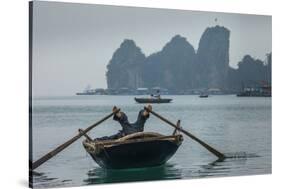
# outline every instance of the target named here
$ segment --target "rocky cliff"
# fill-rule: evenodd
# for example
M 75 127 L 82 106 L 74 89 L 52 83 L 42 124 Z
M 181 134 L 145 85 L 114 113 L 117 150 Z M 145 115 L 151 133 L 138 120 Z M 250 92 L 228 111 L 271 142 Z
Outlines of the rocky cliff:
M 179 89 L 184 89 L 192 87 L 193 74 L 192 70 L 194 66 L 195 51 L 192 45 L 185 38 L 180 36 L 181 35 L 176 35 L 166 44 L 162 50 L 147 57 L 146 61 L 144 65 L 143 73 L 144 83 L 146 87 L 154 87 L 156 86 L 169 89 L 175 91 Z
M 245 55 L 242 60 L 238 63 L 238 67 L 237 69 L 229 68 L 228 85 L 229 86 L 234 89 L 238 89 L 244 87 L 250 86 L 255 87 L 253 86 L 271 85 L 271 54 L 269 54 L 267 58 L 267 62 L 266 63 L 258 59 L 255 59 L 249 55 Z
M 106 72 L 107 84 L 108 88 L 115 89 L 124 88 L 122 87 L 129 88 L 137 88 L 143 86 L 143 80 L 141 76 L 143 66 L 145 59 L 145 55 L 142 53 L 140 48 L 136 46 L 135 42 L 132 40 L 125 39 L 122 43 L 119 48 L 115 51 L 112 58 L 107 66 L 107 74 Z
M 174 36 L 163 48 L 161 51 L 152 54 L 147 57 L 143 54 L 140 48 L 138 48 L 133 40 L 124 40 L 118 49 L 114 53 L 107 67 L 107 80 L 108 88 L 115 89 L 119 89 L 124 87 L 134 89 L 141 87 L 145 87 L 149 88 L 156 87 L 167 88 L 171 92 L 177 93 L 192 89 L 199 89 L 218 88 L 222 90 L 231 90 L 241 88 L 242 81 L 246 84 L 251 81 L 256 81 L 271 80 L 271 53 L 270 56 L 270 62 L 266 65 L 262 61 L 253 59 L 251 56 L 247 55 L 238 63 L 238 69 L 231 68 L 229 65 L 229 42 L 230 32 L 227 28 L 219 26 L 206 28 L 199 42 L 197 53 L 187 39 L 179 35 Z
M 224 27 L 217 26 L 211 27 L 206 29 L 202 36 L 200 40 L 196 58 L 197 75 L 196 77 L 198 86 L 205 88 L 218 88 L 222 89 L 226 88 L 227 82 L 229 63 L 229 43 L 230 31 Z

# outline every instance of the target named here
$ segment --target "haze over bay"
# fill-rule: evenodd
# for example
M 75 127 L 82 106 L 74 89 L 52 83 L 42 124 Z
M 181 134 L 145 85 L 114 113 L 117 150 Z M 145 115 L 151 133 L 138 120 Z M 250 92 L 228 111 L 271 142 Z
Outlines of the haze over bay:
M 203 12 L 193 11 L 163 10 L 159 9 L 121 7 L 97 5 L 89 6 L 78 4 L 50 3 L 46 2 L 34 2 L 34 34 L 33 45 L 34 49 L 33 54 L 33 96 L 52 95 L 72 95 L 81 90 L 89 84 L 94 88 L 107 88 L 106 79 L 106 67 L 115 51 L 120 45 L 124 39 L 133 39 L 137 45 L 141 48 L 143 53 L 147 56 L 162 49 L 168 41 L 178 34 L 186 38 L 193 47 L 197 51 L 200 38 L 207 27 L 212 27 L 216 25 L 224 26 L 230 30 L 229 63 L 230 66 L 236 68 L 239 61 L 247 54 L 253 57 L 261 60 L 265 60 L 265 54 L 271 52 L 271 16 L 265 16 Z

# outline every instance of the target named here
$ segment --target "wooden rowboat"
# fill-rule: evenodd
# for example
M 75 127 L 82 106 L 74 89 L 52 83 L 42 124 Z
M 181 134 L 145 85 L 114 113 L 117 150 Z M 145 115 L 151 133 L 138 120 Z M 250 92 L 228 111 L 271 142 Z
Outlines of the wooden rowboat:
M 181 144 L 183 140 L 182 135 L 178 134 L 167 136 L 162 135 L 157 133 L 149 132 L 138 132 L 121 138 L 116 140 L 95 141 L 91 141 L 88 139 L 82 142 L 85 149 L 91 156 L 95 160 L 97 164 L 103 168 L 110 169 L 116 169 L 135 168 L 157 166 L 163 164 L 171 158 L 177 150 Z
M 173 100 L 172 99 L 164 98 L 158 98 L 160 99 L 156 98 L 135 98 L 135 101 L 139 103 L 169 103 Z
M 79 139 L 81 136 L 85 136 L 86 140 L 82 142 L 86 150 L 101 167 L 114 169 L 155 166 L 163 164 L 171 158 L 183 141 L 183 137 L 177 132 L 181 132 L 188 136 L 200 144 L 217 157 L 221 161 L 228 157 L 187 131 L 180 127 L 180 120 L 175 124 L 153 111 L 149 108 L 145 107 L 146 110 L 171 126 L 175 128 L 172 136 L 166 136 L 156 133 L 152 133 L 142 132 L 129 135 L 116 140 L 94 141 L 86 134 L 92 129 L 111 117 L 120 111 L 120 109 L 115 110 L 84 130 L 78 129 L 79 133 L 43 156 L 34 162 L 30 162 L 30 169 L 32 171 L 59 153 Z

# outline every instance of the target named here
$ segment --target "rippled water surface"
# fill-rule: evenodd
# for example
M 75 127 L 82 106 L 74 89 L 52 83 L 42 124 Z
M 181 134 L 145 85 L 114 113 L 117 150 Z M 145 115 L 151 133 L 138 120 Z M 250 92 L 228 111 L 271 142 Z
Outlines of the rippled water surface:
M 182 127 L 207 143 L 229 156 L 233 157 L 220 162 L 204 148 L 197 143 L 186 137 L 175 155 L 163 166 L 149 168 L 118 170 L 106 170 L 101 168 L 91 159 L 82 146 L 82 138 L 41 166 L 37 168 L 34 178 L 34 188 L 50 187 L 73 186 L 103 183 L 175 179 L 185 179 L 209 177 L 266 174 L 271 173 L 271 98 L 256 97 L 237 97 L 232 95 L 212 96 L 208 98 L 198 98 L 198 96 L 168 96 L 174 100 L 169 104 L 159 104 L 153 105 L 153 110 L 174 122 L 180 119 Z M 43 97 L 33 98 L 32 103 L 33 116 L 32 120 L 33 142 L 33 159 L 35 160 L 77 134 L 78 128 L 85 128 L 110 113 L 113 105 L 120 107 L 128 116 L 131 122 L 135 121 L 138 112 L 144 105 L 134 103 L 133 96 L 71 96 L 67 97 Z M 92 130 L 89 134 L 92 138 L 114 134 L 121 128 L 119 124 L 110 119 Z M 154 131 L 164 134 L 170 134 L 174 131 L 170 126 L 152 115 L 145 125 L 145 131 Z

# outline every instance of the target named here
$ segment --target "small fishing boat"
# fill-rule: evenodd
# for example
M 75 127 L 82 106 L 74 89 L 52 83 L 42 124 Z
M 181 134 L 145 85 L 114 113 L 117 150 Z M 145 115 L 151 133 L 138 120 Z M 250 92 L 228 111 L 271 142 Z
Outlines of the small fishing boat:
M 172 99 L 164 98 L 135 98 L 137 97 L 134 98 L 136 102 L 141 103 L 169 103 L 173 100 Z
M 174 134 L 169 136 L 165 136 L 158 133 L 148 132 L 139 132 L 137 133 L 131 134 L 115 140 L 94 141 L 87 139 L 83 141 L 83 145 L 85 149 L 91 156 L 95 160 L 97 164 L 103 168 L 110 169 L 119 169 L 132 168 L 149 167 L 161 165 L 170 159 L 175 153 L 182 142 L 183 138 L 181 134 Z
M 200 94 L 200 96 L 198 97 L 203 98 L 208 98 L 208 94 Z

